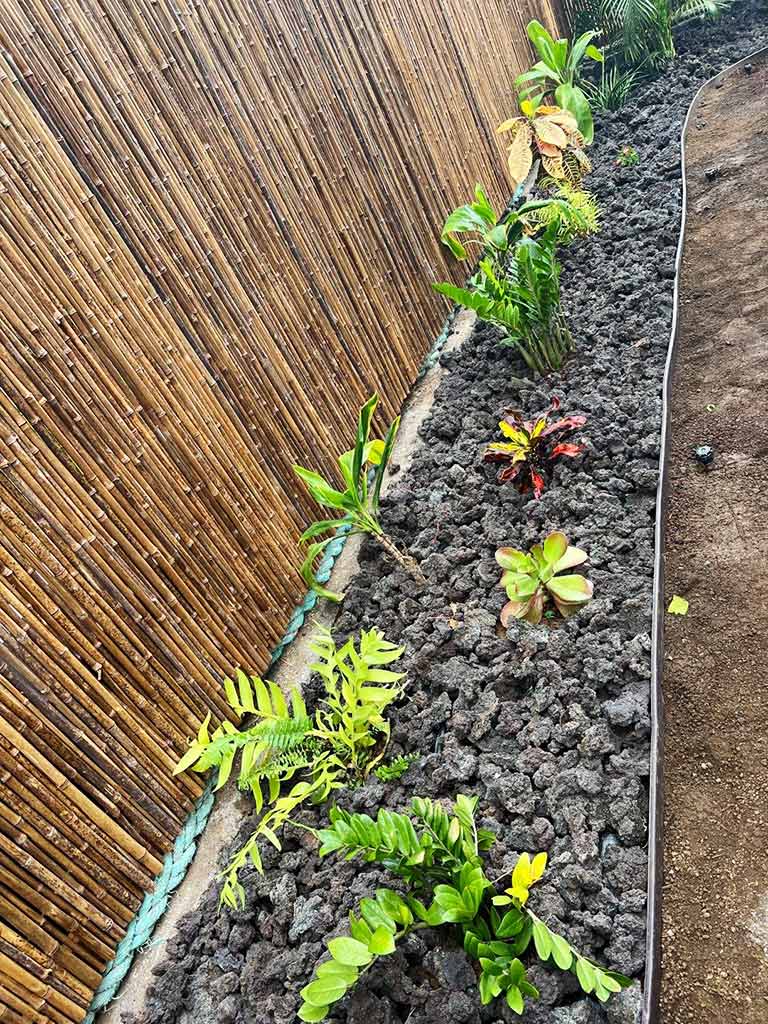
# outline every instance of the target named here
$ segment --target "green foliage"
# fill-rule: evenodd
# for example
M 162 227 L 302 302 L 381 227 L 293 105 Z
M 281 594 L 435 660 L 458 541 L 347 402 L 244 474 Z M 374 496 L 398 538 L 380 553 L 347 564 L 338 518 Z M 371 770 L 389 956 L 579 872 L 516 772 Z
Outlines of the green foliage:
M 483 1005 L 502 995 L 511 1009 L 522 1015 L 525 998 L 538 998 L 538 990 L 528 981 L 522 957 L 532 945 L 537 958 L 574 973 L 583 990 L 603 1000 L 632 981 L 587 960 L 526 907 L 530 888 L 540 879 L 546 866 L 546 853 L 532 859 L 525 853 L 516 861 L 511 887 L 500 895 L 484 873 L 482 854 L 490 848 L 495 837 L 475 824 L 476 797 L 458 796 L 449 811 L 428 799 L 414 798 L 409 815 L 379 809 L 376 820 L 365 814 L 352 814 L 334 807 L 330 814 L 330 827 L 316 833 L 321 842 L 320 857 L 333 853 L 383 866 L 405 883 L 405 893 L 382 888 L 360 902 L 359 914 L 349 913 L 349 934 L 327 942 L 330 958 L 317 965 L 312 982 L 301 991 L 303 1003 L 298 1015 L 301 1021 L 324 1021 L 333 1004 L 344 997 L 362 973 L 383 956 L 391 955 L 408 932 L 429 927 L 461 926 L 466 951 L 479 963 L 479 993 Z
M 317 473 L 294 464 L 293 469 L 319 504 L 345 513 L 340 517 L 316 521 L 301 536 L 300 543 L 309 543 L 301 570 L 305 582 L 320 595 L 332 601 L 340 601 L 343 596 L 322 587 L 316 580 L 313 568 L 317 559 L 334 537 L 316 541 L 318 536 L 341 527 L 349 527 L 352 534 L 369 533 L 421 583 L 425 582 L 414 561 L 401 553 L 384 531 L 378 517 L 381 489 L 386 468 L 389 462 L 400 421 L 399 416 L 392 422 L 384 439 L 370 439 L 372 419 L 378 403 L 378 395 L 374 393 L 360 410 L 354 448 L 338 457 L 338 462 L 344 486 L 344 490 L 339 490 Z M 374 472 L 369 482 L 369 470 Z
M 599 25 L 604 49 L 620 58 L 628 65 L 658 68 L 675 57 L 673 27 L 695 19 L 716 18 L 731 5 L 732 0 L 572 0 L 570 13 L 574 27 Z
M 277 832 L 303 803 L 325 801 L 332 791 L 367 776 L 383 758 L 391 730 L 383 712 L 402 695 L 401 674 L 384 668 L 402 655 L 403 649 L 387 641 L 376 629 L 362 632 L 358 648 L 351 638 L 338 650 L 328 630 L 320 630 L 311 646 L 319 661 L 311 666 L 325 681 L 325 698 L 311 719 L 298 689 L 292 688 L 288 703 L 278 685 L 238 671 L 237 682 L 225 679 L 225 692 L 228 704 L 239 718 L 247 714 L 258 719 L 254 725 L 239 729 L 226 719 L 209 734 L 210 712 L 202 724 L 194 741 L 175 767 L 174 774 L 190 769 L 199 773 L 218 768 L 217 789 L 225 784 L 239 758 L 238 786 L 252 793 L 260 819 L 258 826 L 224 871 L 221 901 L 234 908 L 244 905 L 244 891 L 238 880 L 239 871 L 250 861 L 259 872 L 263 869 L 259 846 L 264 839 L 281 850 Z M 299 774 L 300 778 L 287 793 L 281 793 L 281 786 Z
M 539 181 L 539 187 L 550 193 L 550 198 L 537 204 L 526 216 L 526 232 L 532 234 L 545 229 L 555 222 L 557 225 L 557 244 L 568 244 L 576 238 L 596 233 L 600 229 L 598 204 L 594 195 L 584 189 L 576 187 L 567 181 L 559 181 L 549 178 L 545 178 Z
M 442 243 L 447 246 L 456 258 L 464 260 L 470 256 L 466 245 L 475 244 L 498 265 L 504 254 L 524 235 L 534 235 L 556 221 L 559 226 L 558 241 L 568 242 L 578 235 L 590 233 L 597 230 L 597 208 L 593 197 L 564 183 L 552 183 L 554 194 L 547 198 L 527 202 L 510 212 L 503 223 L 498 223 L 496 212 L 487 199 L 480 184 L 475 185 L 475 201 L 453 211 L 444 224 L 441 236 Z M 457 238 L 461 233 L 476 236 L 463 243 Z
M 405 775 L 412 763 L 417 760 L 421 755 L 417 752 L 408 754 L 399 755 L 388 763 L 384 763 L 380 764 L 374 769 L 374 773 L 381 781 L 386 783 L 399 780 Z
M 584 82 L 584 88 L 595 111 L 616 111 L 624 106 L 630 94 L 641 77 L 641 71 L 636 68 L 621 68 L 614 62 L 610 67 L 606 67 L 606 63 L 602 64 L 600 81 L 596 83 Z
M 506 267 L 502 270 L 495 268 L 490 260 L 482 260 L 471 290 L 448 283 L 434 284 L 435 290 L 464 306 L 475 311 L 479 317 L 499 327 L 503 333 L 501 343 L 515 347 L 533 373 L 543 374 L 552 369 L 558 369 L 571 346 L 571 336 L 566 327 L 560 304 L 560 266 L 556 257 L 558 224 L 551 224 L 538 239 L 524 237 L 517 244 Z
M 616 163 L 621 166 L 626 167 L 636 166 L 640 160 L 636 150 L 630 145 L 625 145 L 619 152 L 616 158 Z
M 521 412 L 512 409 L 499 424 L 499 428 L 507 441 L 490 443 L 484 455 L 484 461 L 502 464 L 497 476 L 499 483 L 511 482 L 523 494 L 533 491 L 536 500 L 540 497 L 545 487 L 545 476 L 551 464 L 563 457 L 575 457 L 585 450 L 585 445 L 565 442 L 557 439 L 583 426 L 586 422 L 586 415 L 559 415 L 560 401 L 555 396 L 549 408 L 532 420 L 526 420 Z M 559 414 L 555 421 L 550 423 L 550 419 L 555 413 Z
M 571 45 L 567 39 L 555 40 L 540 22 L 533 20 L 527 25 L 527 33 L 540 58 L 533 68 L 517 77 L 515 84 L 521 99 L 528 99 L 553 89 L 556 104 L 573 115 L 586 145 L 592 144 L 594 133 L 593 120 L 588 98 L 578 83 L 580 79 L 580 66 L 586 58 L 603 63 L 603 54 L 591 41 L 598 33 L 594 30 L 583 32 Z
M 534 625 L 540 624 L 547 601 L 551 600 L 562 616 L 567 617 L 573 614 L 593 596 L 593 584 L 579 574 L 558 575 L 565 570 L 582 564 L 588 557 L 584 551 L 568 545 L 567 537 L 561 531 L 554 531 L 547 536 L 542 544 L 534 545 L 529 554 L 512 548 L 500 548 L 495 552 L 496 562 L 505 570 L 500 581 L 506 590 L 509 600 L 501 612 L 500 619 L 505 628 L 514 619 L 522 619 Z

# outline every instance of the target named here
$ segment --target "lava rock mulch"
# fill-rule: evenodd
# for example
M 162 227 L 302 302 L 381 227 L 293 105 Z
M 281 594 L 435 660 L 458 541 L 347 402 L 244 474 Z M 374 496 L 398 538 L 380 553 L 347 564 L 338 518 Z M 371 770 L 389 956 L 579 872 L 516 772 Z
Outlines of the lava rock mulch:
M 680 131 L 691 97 L 704 79 L 768 41 L 765 6 L 745 3 L 718 23 L 687 28 L 679 38 L 679 56 L 669 73 L 636 92 L 631 107 L 598 119 L 589 187 L 601 202 L 602 231 L 563 251 L 563 295 L 577 350 L 562 372 L 532 384 L 511 351 L 495 344 L 494 330 L 480 323 L 460 350 L 441 357 L 449 372 L 420 431 L 423 443 L 410 469 L 390 489 L 383 518 L 392 535 L 420 560 L 431 584 L 422 592 L 371 544 L 363 545 L 361 572 L 351 585 L 335 627 L 341 637 L 375 625 L 404 646 L 409 698 L 393 713 L 391 754 L 417 750 L 423 754 L 398 784 L 374 780 L 337 798 L 342 806 L 374 814 L 380 804 L 404 809 L 413 794 L 449 799 L 459 792 L 479 794 L 481 823 L 499 836 L 489 856 L 489 878 L 510 869 L 520 851 L 548 851 L 550 868 L 530 899 L 532 908 L 585 953 L 641 980 L 644 972 L 651 602 L 662 375 L 670 332 L 675 253 L 680 221 Z M 344 927 L 348 910 L 388 878 L 377 870 L 328 858 L 319 862 L 311 835 L 288 827 L 282 856 L 265 849 L 266 875 L 244 872 L 248 902 L 244 912 L 219 912 L 214 884 L 169 942 L 140 1019 L 147 1024 L 291 1024 L 325 940 Z M 418 932 L 370 971 L 330 1020 L 355 1024 L 493 1024 L 519 1019 L 500 1000 L 481 1008 L 472 965 L 448 930 Z M 525 549 L 555 527 L 588 552 L 596 597 L 568 622 L 533 627 L 517 623 L 506 634 L 496 623 L 504 600 L 493 551 L 503 544 Z M 533 413 L 547 406 L 555 393 L 566 411 L 587 413 L 588 452 L 558 466 L 551 484 L 538 503 L 496 483 L 494 469 L 479 462 L 485 443 L 497 437 L 497 422 L 510 405 Z M 629 1024 L 639 1019 L 640 989 L 629 989 L 603 1007 L 581 993 L 573 976 L 537 964 L 529 972 L 542 997 L 526 1006 L 529 1024 Z M 626 170 L 614 165 L 615 155 L 627 143 L 638 149 L 640 165 Z M 325 816 L 309 810 L 303 820 L 320 825 Z M 235 841 L 241 843 L 253 827 L 249 820 Z

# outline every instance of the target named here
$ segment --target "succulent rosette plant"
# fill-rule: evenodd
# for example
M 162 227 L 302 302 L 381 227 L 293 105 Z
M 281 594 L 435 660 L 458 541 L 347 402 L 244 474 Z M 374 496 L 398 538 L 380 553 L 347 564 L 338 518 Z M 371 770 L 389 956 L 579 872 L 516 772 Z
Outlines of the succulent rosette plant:
M 499 424 L 499 429 L 507 441 L 490 443 L 483 457 L 484 461 L 502 464 L 497 475 L 499 483 L 511 482 L 523 494 L 532 491 L 536 499 L 540 498 L 545 488 L 545 475 L 549 474 L 552 464 L 562 457 L 575 457 L 587 449 L 584 444 L 560 441 L 561 437 L 583 426 L 588 418 L 584 415 L 567 415 L 550 423 L 550 418 L 560 407 L 560 401 L 555 397 L 548 409 L 533 419 L 527 421 L 519 410 L 511 410 Z
M 580 574 L 559 575 L 585 562 L 589 556 L 583 550 L 569 545 L 566 535 L 558 530 L 547 535 L 543 543 L 535 545 L 528 554 L 514 548 L 504 547 L 496 550 L 495 559 L 504 571 L 500 583 L 505 587 L 509 600 L 501 611 L 500 619 L 503 626 L 507 627 L 513 619 L 522 619 L 533 625 L 539 624 L 550 600 L 564 618 L 571 616 L 593 596 L 593 584 Z

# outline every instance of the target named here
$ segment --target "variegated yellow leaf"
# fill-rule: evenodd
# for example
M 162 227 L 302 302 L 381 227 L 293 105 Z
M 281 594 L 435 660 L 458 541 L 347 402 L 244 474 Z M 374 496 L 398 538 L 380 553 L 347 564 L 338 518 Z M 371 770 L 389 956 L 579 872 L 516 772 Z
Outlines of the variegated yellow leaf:
M 510 177 L 515 188 L 525 179 L 531 168 L 533 161 L 533 155 L 531 147 L 531 130 L 526 124 L 523 130 L 517 132 L 508 150 L 508 166 Z

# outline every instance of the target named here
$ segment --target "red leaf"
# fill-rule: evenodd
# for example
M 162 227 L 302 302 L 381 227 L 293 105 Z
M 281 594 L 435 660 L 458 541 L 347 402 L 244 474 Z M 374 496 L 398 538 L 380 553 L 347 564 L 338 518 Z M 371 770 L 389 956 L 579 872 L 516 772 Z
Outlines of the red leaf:
M 518 476 L 520 471 L 523 467 L 525 463 L 518 463 L 504 468 L 499 471 L 497 478 L 500 483 L 511 482 Z
M 545 487 L 545 482 L 542 476 L 532 469 L 531 470 L 531 479 L 535 498 L 539 499 Z
M 568 443 L 562 443 L 555 446 L 549 456 L 552 461 L 560 456 L 571 457 L 575 457 L 586 450 L 586 445 L 582 444 Z
M 571 430 L 583 427 L 587 420 L 587 417 L 583 415 L 575 415 L 563 418 L 549 425 L 542 433 L 541 437 L 548 436 L 554 433 L 563 430 Z
M 488 450 L 483 454 L 483 462 L 506 462 L 510 460 L 511 456 L 507 453 Z

